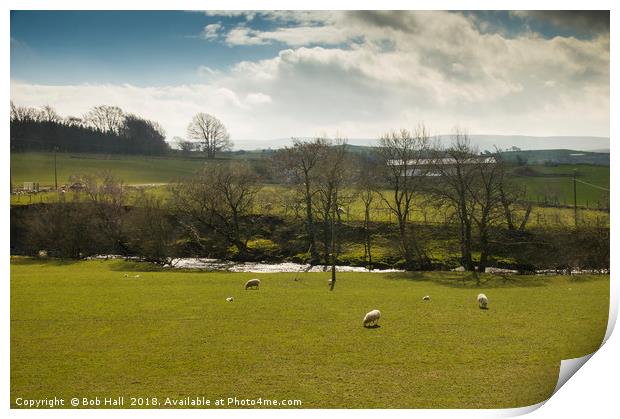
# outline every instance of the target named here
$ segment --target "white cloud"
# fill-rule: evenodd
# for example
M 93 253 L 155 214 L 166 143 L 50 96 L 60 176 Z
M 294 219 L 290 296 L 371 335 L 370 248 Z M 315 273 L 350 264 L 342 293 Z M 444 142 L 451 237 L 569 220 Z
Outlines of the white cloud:
M 222 119 L 239 147 L 274 145 L 272 139 L 339 133 L 350 138 L 376 138 L 390 128 L 411 127 L 423 122 L 435 133 L 449 133 L 456 124 L 475 134 L 571 135 L 609 136 L 609 36 L 605 34 L 587 40 L 565 37 L 546 39 L 531 33 L 509 38 L 497 33 L 480 33 L 472 18 L 450 12 L 332 12 L 325 14 L 307 11 L 291 24 L 296 14 L 272 12 L 260 16 L 287 24 L 268 31 L 260 31 L 249 26 L 255 17 L 227 32 L 220 27 L 212 30 L 230 45 L 259 45 L 278 42 L 288 45 L 276 55 L 264 60 L 239 62 L 226 71 L 217 71 L 205 66 L 198 68 L 199 75 L 207 76 L 204 84 L 161 87 L 112 86 L 38 86 L 12 81 L 11 96 L 18 104 L 33 105 L 52 104 L 62 114 L 81 114 L 95 104 L 111 104 L 161 122 L 170 137 L 184 135 L 187 124 L 195 112 L 209 112 Z M 244 139 L 262 139 L 262 143 L 243 143 Z
M 208 16 L 229 17 L 227 18 L 236 17 L 243 17 L 248 21 L 252 20 L 256 16 L 256 12 L 252 11 L 236 10 L 230 10 L 222 11 L 212 10 L 208 10 L 204 12 Z
M 221 72 L 208 66 L 199 66 L 197 71 L 198 75 L 206 77 L 219 75 Z
M 219 33 L 218 33 L 222 27 L 223 26 L 219 23 L 214 23 L 205 26 L 201 34 L 201 38 L 207 40 L 211 40 L 216 39 L 219 37 Z
M 345 42 L 349 39 L 348 34 L 343 30 L 339 28 L 330 26 L 301 26 L 299 27 L 293 27 L 279 28 L 274 31 L 259 31 L 250 29 L 245 27 L 232 29 L 226 36 L 226 43 L 232 46 L 237 45 L 260 45 L 278 42 L 293 46 L 298 46 L 307 45 L 309 42 L 315 44 L 327 44 L 332 45 Z
M 257 35 L 258 32 L 248 28 L 242 27 L 231 29 L 226 36 L 226 43 L 230 45 L 260 45 L 268 43 L 268 41 Z
M 259 16 L 267 20 L 279 22 L 294 22 L 306 24 L 313 23 L 322 23 L 329 19 L 329 17 L 333 15 L 333 12 L 329 11 L 294 10 L 273 10 L 257 11 L 235 10 L 222 11 L 210 10 L 205 12 L 206 16 L 211 16 L 228 18 L 243 17 L 248 22 L 253 20 L 258 16 Z
M 250 105 L 259 105 L 272 103 L 272 98 L 268 95 L 258 92 L 260 93 L 250 93 L 246 95 L 245 102 Z

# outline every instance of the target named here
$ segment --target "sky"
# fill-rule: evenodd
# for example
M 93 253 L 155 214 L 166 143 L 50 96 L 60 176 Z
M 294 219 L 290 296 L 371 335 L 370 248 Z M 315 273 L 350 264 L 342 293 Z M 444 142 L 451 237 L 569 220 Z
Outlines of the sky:
M 608 12 L 516 11 L 261 11 L 11 11 L 11 98 L 17 105 L 34 106 L 52 105 L 62 116 L 81 116 L 95 105 L 113 105 L 161 123 L 168 139 L 185 136 L 187 126 L 195 112 L 206 112 L 219 118 L 227 127 L 236 148 L 278 147 L 292 138 L 324 135 L 367 140 L 375 139 L 391 129 L 413 128 L 422 123 L 434 134 L 448 134 L 457 128 L 473 134 L 549 136 L 609 136 L 610 45 Z

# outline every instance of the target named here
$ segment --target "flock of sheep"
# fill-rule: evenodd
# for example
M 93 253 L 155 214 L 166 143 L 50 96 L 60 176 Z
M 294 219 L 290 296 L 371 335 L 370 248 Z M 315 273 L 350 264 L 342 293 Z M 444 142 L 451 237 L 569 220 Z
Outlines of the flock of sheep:
M 380 310 L 375 309 L 365 314 L 363 321 L 363 327 L 377 327 L 381 314 Z M 244 288 L 246 290 L 250 289 L 254 289 L 258 290 L 260 288 L 261 280 L 254 278 L 256 279 L 251 279 L 246 282 Z M 477 301 L 480 309 L 488 309 L 488 299 L 486 295 L 482 293 L 477 296 Z M 423 297 L 423 301 L 430 301 L 431 297 L 427 295 Z M 231 296 L 226 298 L 226 302 L 233 302 L 234 298 Z M 133 278 L 140 278 L 140 275 L 134 275 Z M 130 276 L 128 274 L 124 274 L 124 277 L 128 278 Z M 331 285 L 331 278 L 328 282 L 328 285 Z
M 371 311 L 366 314 L 363 320 L 363 327 L 376 327 L 381 316 L 381 312 L 376 309 Z M 486 295 L 482 293 L 480 293 L 477 298 L 477 301 L 479 305 L 480 309 L 488 309 L 488 299 Z M 423 297 L 423 301 L 430 301 L 430 296 L 427 295 Z
M 363 327 L 377 327 L 381 314 L 380 310 L 375 309 L 365 314 L 363 321 Z M 477 297 L 477 301 L 480 309 L 488 309 L 488 299 L 486 295 L 481 292 Z M 251 279 L 246 282 L 244 286 L 245 290 L 252 289 L 259 289 L 261 281 L 258 279 Z M 227 302 L 234 302 L 233 296 L 225 298 Z M 430 301 L 431 297 L 427 295 L 423 297 L 423 301 Z M 328 282 L 328 285 L 331 285 L 331 278 Z

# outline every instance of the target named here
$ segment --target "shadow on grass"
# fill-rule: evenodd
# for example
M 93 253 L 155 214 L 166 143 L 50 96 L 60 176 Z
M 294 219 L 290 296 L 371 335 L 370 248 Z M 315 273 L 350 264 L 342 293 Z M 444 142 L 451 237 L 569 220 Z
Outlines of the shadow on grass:
M 26 256 L 10 256 L 10 265 L 20 265 L 24 266 L 35 265 L 58 266 L 69 266 L 81 262 L 80 260 L 72 259 L 48 258 L 42 258 Z
M 381 327 L 380 325 L 376 324 L 377 325 L 364 326 L 364 328 L 369 329 L 377 329 Z
M 390 273 L 385 275 L 386 279 L 399 280 L 419 281 L 421 282 L 426 281 L 435 283 L 439 285 L 455 288 L 471 289 L 480 288 L 500 288 L 523 287 L 543 287 L 548 285 L 550 281 L 550 277 L 530 275 L 506 275 L 484 274 L 478 274 L 467 272 L 410 272 Z
M 170 268 L 164 268 L 154 263 L 142 261 L 137 261 L 118 259 L 95 259 L 91 260 L 83 259 L 79 259 L 43 258 L 24 256 L 11 256 L 10 261 L 11 265 L 34 266 L 34 265 L 55 266 L 68 266 L 85 262 L 110 262 L 109 269 L 113 271 L 125 271 L 148 272 L 173 270 Z M 174 269 L 175 272 L 184 270 Z
M 84 262 L 95 261 L 106 262 L 110 262 L 109 269 L 113 271 L 124 271 L 147 272 L 151 272 L 173 270 L 170 268 L 164 268 L 156 264 L 142 261 L 136 261 L 117 259 L 99 259 L 91 260 L 79 259 L 43 258 L 24 256 L 11 256 L 10 262 L 12 265 L 31 266 L 39 265 L 46 266 L 69 266 Z M 175 269 L 175 272 L 183 270 Z
M 163 272 L 167 271 L 182 272 L 184 271 L 179 269 L 165 268 L 154 263 L 141 261 L 121 260 L 117 259 L 113 261 L 116 262 L 110 266 L 110 270 L 115 271 L 147 272 Z

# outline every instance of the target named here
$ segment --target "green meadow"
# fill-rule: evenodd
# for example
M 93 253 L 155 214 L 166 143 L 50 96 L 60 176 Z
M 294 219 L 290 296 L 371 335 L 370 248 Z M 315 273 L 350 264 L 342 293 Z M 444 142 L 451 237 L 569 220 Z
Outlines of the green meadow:
M 68 184 L 70 176 L 85 174 L 95 174 L 105 171 L 110 171 L 118 178 L 129 184 L 148 184 L 167 183 L 184 176 L 189 176 L 204 166 L 206 159 L 177 156 L 167 157 L 132 155 L 95 154 L 77 153 L 58 153 L 56 165 L 59 185 Z M 28 181 L 39 182 L 41 186 L 54 186 L 54 158 L 53 153 L 39 152 L 28 152 L 26 153 L 11 153 L 11 182 L 16 186 Z
M 521 176 L 516 179 L 526 190 L 527 199 L 544 203 L 545 199 L 566 205 L 573 205 L 574 200 L 573 185 L 573 173 L 576 173 L 577 185 L 577 205 L 596 209 L 600 205 L 604 207 L 609 204 L 610 170 L 609 166 L 605 166 L 581 164 L 575 165 L 562 164 L 557 166 L 532 166 L 535 176 Z
M 549 398 L 556 384 L 561 359 L 579 357 L 597 350 L 606 330 L 609 301 L 609 276 L 513 276 L 511 280 L 484 274 L 478 287 L 467 273 L 438 272 L 414 273 L 340 273 L 333 293 L 327 288 L 328 273 L 284 273 L 262 274 L 160 270 L 149 264 L 116 260 L 71 262 L 13 257 L 11 261 L 11 405 L 15 407 L 15 398 L 82 397 L 174 397 L 297 399 L 307 408 L 500 408 L 530 405 Z M 362 328 L 363 315 L 374 308 L 382 311 L 379 328 Z M 259 291 L 243 290 L 245 281 L 256 276 L 263 282 Z M 489 310 L 478 309 L 475 296 L 482 291 L 489 297 Z M 431 295 L 431 301 L 422 301 L 423 295 Z

